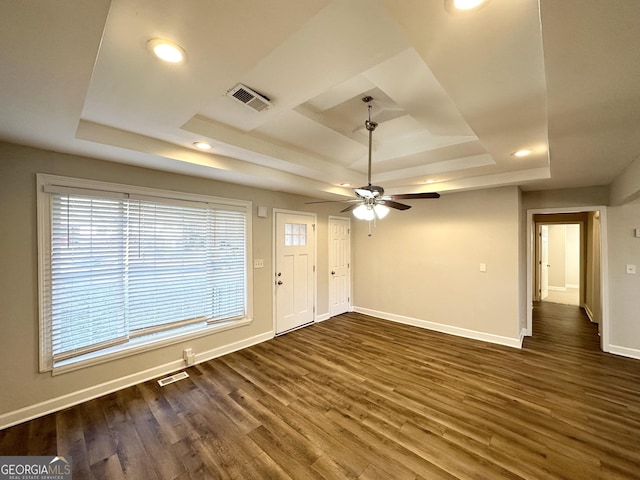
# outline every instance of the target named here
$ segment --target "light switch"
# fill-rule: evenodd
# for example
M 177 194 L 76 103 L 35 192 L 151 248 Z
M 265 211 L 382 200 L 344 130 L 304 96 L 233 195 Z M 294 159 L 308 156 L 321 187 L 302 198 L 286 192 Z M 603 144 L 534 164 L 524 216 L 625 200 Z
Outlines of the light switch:
M 487 264 L 485 263 L 480 263 L 480 268 L 479 266 L 480 272 L 487 272 Z
M 259 260 L 254 260 L 254 268 L 263 268 L 264 266 L 264 260 L 262 259 L 257 259 Z
M 626 273 L 629 274 L 636 274 L 636 265 L 632 264 L 627 264 L 626 267 Z

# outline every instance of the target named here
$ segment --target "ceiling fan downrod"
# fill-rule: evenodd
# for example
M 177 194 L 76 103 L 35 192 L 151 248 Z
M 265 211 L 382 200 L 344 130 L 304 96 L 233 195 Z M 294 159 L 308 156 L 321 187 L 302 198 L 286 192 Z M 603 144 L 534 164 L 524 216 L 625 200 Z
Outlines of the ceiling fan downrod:
M 368 103 L 368 118 L 365 122 L 365 127 L 369 133 L 368 158 L 368 184 L 371 188 L 372 155 L 372 135 L 373 131 L 377 128 L 378 124 L 377 122 L 371 121 L 371 112 L 372 106 L 370 102 L 374 99 L 370 96 L 366 96 L 362 98 L 362 102 Z

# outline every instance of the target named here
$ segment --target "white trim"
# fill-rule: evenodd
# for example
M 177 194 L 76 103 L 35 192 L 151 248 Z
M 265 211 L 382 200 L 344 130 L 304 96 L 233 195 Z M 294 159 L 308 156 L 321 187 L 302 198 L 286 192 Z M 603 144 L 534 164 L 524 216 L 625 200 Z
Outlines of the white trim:
M 331 316 L 330 313 L 324 313 L 326 314 L 318 315 L 315 317 L 315 321 L 316 323 L 321 322 L 327 320 L 332 317 Z
M 614 345 L 609 345 L 609 353 L 635 359 L 640 359 L 640 349 L 636 349 L 625 347 Z
M 555 291 L 567 291 L 567 289 L 566 287 L 562 287 L 552 286 L 548 285 L 547 288 L 548 290 Z
M 580 287 L 578 283 L 578 285 L 574 284 L 566 284 L 565 289 L 579 289 Z
M 522 333 L 520 338 L 515 338 L 502 336 L 453 326 L 405 316 L 354 306 L 354 311 L 360 313 L 407 325 L 409 325 L 471 339 L 484 341 L 490 343 L 502 345 L 517 348 L 522 348 Z
M 519 340 L 520 344 L 520 348 L 522 348 L 523 340 L 524 342 L 524 337 L 529 336 L 528 332 L 526 328 L 522 328 L 520 334 Z
M 349 299 L 347 308 L 347 312 L 352 311 L 353 303 L 353 268 L 351 268 L 352 258 L 351 253 L 353 249 L 352 247 L 351 224 L 351 217 L 345 217 L 334 215 L 328 215 L 328 232 L 329 252 L 331 252 L 332 239 L 331 224 L 332 220 L 347 220 L 348 224 L 349 238 L 349 257 L 348 261 L 349 265 L 349 288 L 348 297 Z M 331 275 L 330 254 L 327 260 L 328 271 L 327 269 L 328 285 L 330 286 L 328 294 L 329 310 L 329 315 L 332 316 L 332 311 L 331 304 L 332 300 Z
M 601 349 L 605 352 L 609 352 L 609 301 L 608 278 L 608 265 L 607 206 L 577 206 L 575 207 L 543 208 L 544 209 L 527 209 L 526 229 L 527 253 L 527 290 L 526 294 L 527 302 L 527 317 L 526 330 L 528 335 L 532 335 L 533 301 L 533 267 L 534 249 L 535 245 L 533 237 L 534 233 L 534 223 L 533 216 L 537 214 L 570 213 L 576 213 L 598 211 L 600 212 L 601 251 L 600 260 L 600 282 L 602 313 L 602 322 L 600 327 L 601 333 Z
M 54 189 L 67 187 L 74 188 L 79 188 L 85 190 L 91 189 L 100 192 L 115 192 L 137 196 L 144 196 L 153 198 L 158 200 L 167 199 L 171 199 L 210 204 L 234 205 L 247 209 L 247 216 L 250 217 L 252 210 L 252 202 L 247 200 L 240 200 L 193 193 L 159 189 L 126 184 L 105 182 L 80 178 L 37 173 L 37 177 L 38 191 L 43 191 L 45 187 Z
M 96 385 L 33 405 L 25 407 L 0 415 L 0 429 L 2 429 L 79 404 L 116 391 L 186 368 L 184 360 L 180 359 L 123 377 Z M 195 365 L 257 344 L 274 338 L 273 331 L 270 331 L 236 342 L 212 349 L 195 355 Z
M 80 178 L 37 173 L 36 178 L 37 201 L 38 279 L 39 339 L 39 372 L 51 371 L 52 375 L 70 371 L 134 354 L 142 350 L 149 350 L 201 336 L 207 335 L 251 323 L 253 316 L 253 209 L 251 201 L 234 199 L 184 192 L 105 182 Z M 60 367 L 53 366 L 51 358 L 42 353 L 48 350 L 46 331 L 45 290 L 44 282 L 46 265 L 51 251 L 50 238 L 50 214 L 51 205 L 49 192 L 59 192 L 68 190 L 88 193 L 93 192 L 100 195 L 139 198 L 143 197 L 161 201 L 182 202 L 186 204 L 196 203 L 205 206 L 226 208 L 243 212 L 245 216 L 245 253 L 246 257 L 245 274 L 246 278 L 245 317 L 241 320 L 223 322 L 217 326 L 211 325 L 183 335 L 179 335 L 163 340 L 133 344 L 106 350 L 102 350 L 83 359 L 78 358 L 71 362 Z
M 122 358 L 164 347 L 178 343 L 183 343 L 190 340 L 216 334 L 229 330 L 250 325 L 254 319 L 246 318 L 239 320 L 233 320 L 220 323 L 207 325 L 194 331 L 178 335 L 173 334 L 164 339 L 142 340 L 138 343 L 132 341 L 130 345 L 117 345 L 111 348 L 107 348 L 97 352 L 92 352 L 84 356 L 79 357 L 67 363 L 61 362 L 61 366 L 54 366 L 51 374 L 55 376 Z

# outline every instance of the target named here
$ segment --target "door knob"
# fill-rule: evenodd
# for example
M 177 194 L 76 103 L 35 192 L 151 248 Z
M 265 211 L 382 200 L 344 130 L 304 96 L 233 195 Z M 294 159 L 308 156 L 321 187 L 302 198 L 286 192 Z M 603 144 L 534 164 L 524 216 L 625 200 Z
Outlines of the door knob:
M 335 275 L 335 271 L 331 271 L 331 274 L 334 275 Z
M 277 285 L 282 285 L 283 283 L 280 279 L 277 283 Z

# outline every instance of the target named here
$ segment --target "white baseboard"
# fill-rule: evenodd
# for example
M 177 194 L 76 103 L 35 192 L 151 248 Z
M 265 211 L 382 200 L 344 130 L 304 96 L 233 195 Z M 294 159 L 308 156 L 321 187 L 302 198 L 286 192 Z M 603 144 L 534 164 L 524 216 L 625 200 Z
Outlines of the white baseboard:
M 321 322 L 329 319 L 332 316 L 328 313 L 323 313 L 325 314 L 316 315 L 315 320 L 315 322 Z
M 516 348 L 522 348 L 522 338 L 514 338 L 501 336 L 467 329 L 428 321 L 369 309 L 355 306 L 354 311 L 360 313 L 400 323 L 458 336 Z
M 552 286 L 548 286 L 547 289 L 551 291 L 566 291 L 567 289 L 566 287 Z
M 566 289 L 579 289 L 579 284 L 566 284 Z
M 584 304 L 583 303 L 582 307 L 587 315 L 591 323 L 597 323 L 594 319 L 593 313 L 590 309 L 588 305 Z
M 613 345 L 609 344 L 608 353 L 614 354 L 622 356 L 636 359 L 640 359 L 640 349 L 636 349 L 625 347 Z
M 104 383 L 96 385 L 33 405 L 9 412 L 0 415 L 0 430 L 39 417 L 73 406 L 122 389 L 137 384 L 186 368 L 184 361 L 180 359 Z M 201 363 L 273 338 L 275 334 L 271 331 L 194 355 L 196 363 Z

